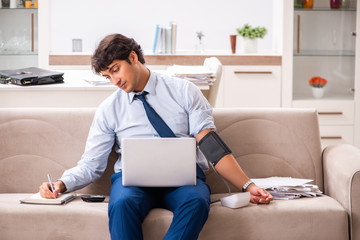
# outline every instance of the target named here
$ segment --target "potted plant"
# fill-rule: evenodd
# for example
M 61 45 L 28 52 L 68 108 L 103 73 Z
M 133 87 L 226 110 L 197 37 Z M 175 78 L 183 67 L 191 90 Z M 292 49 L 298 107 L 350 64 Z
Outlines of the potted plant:
M 236 29 L 238 33 L 242 38 L 242 46 L 243 52 L 248 53 L 253 53 L 257 52 L 257 39 L 260 38 L 262 39 L 267 33 L 267 29 L 264 27 L 254 27 L 254 29 L 251 25 L 247 24 L 244 24 L 243 26 Z
M 312 88 L 312 92 L 314 97 L 317 98 L 321 98 L 324 94 L 324 87 L 326 86 L 327 82 L 327 80 L 319 76 L 314 76 L 316 77 L 312 77 L 309 81 L 309 83 Z

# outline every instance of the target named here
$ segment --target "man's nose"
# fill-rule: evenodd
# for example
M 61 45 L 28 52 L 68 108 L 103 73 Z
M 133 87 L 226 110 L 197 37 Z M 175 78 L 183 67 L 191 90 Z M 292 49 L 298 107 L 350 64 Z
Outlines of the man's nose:
M 114 84 L 118 84 L 121 80 L 122 79 L 118 76 L 114 74 L 112 76 L 111 74 L 111 79 Z

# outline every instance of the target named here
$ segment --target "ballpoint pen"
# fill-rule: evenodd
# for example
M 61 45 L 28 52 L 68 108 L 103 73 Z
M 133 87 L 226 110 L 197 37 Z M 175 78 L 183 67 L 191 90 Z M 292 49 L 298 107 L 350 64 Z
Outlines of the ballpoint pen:
M 52 192 L 54 192 L 54 188 L 53 185 L 50 174 L 47 174 L 48 180 L 50 184 Z

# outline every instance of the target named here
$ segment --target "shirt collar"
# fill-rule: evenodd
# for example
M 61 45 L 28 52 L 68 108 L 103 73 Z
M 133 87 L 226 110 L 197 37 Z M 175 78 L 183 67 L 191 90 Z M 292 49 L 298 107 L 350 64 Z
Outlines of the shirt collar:
M 129 101 L 130 105 L 133 102 L 135 94 L 136 95 L 138 95 L 144 92 L 145 91 L 149 93 L 151 95 L 156 95 L 156 91 L 155 86 L 156 88 L 157 79 L 156 74 L 150 70 L 149 69 L 150 75 L 149 79 L 148 81 L 142 92 L 137 93 L 133 92 L 128 93 Z

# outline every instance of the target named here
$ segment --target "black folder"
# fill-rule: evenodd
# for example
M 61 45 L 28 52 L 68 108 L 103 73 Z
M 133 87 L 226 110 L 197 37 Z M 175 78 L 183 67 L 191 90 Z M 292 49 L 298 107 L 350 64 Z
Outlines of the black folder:
M 35 67 L 31 67 L 27 68 L 8 70 L 0 70 L 0 83 L 7 83 L 9 82 L 16 85 L 26 86 L 29 85 L 39 85 L 44 84 L 63 83 L 63 73 L 39 68 Z

